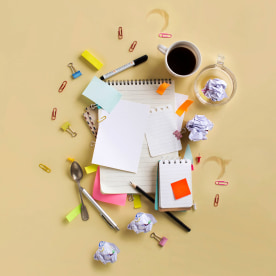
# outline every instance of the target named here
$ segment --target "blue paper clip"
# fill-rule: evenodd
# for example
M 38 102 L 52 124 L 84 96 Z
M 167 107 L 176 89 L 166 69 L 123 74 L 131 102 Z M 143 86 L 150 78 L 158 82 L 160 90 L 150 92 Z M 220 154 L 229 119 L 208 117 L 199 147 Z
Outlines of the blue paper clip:
M 72 77 L 75 79 L 82 75 L 83 74 L 79 71 L 76 71 L 73 65 L 73 63 L 69 63 L 68 66 L 70 68 L 72 72 Z

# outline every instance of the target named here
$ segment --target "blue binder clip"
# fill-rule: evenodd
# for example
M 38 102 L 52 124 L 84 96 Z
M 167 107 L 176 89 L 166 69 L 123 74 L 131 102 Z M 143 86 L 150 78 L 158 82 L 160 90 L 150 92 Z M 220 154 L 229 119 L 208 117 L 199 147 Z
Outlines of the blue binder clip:
M 69 63 L 68 66 L 70 68 L 72 72 L 72 77 L 75 79 L 82 75 L 83 74 L 79 71 L 76 71 L 73 65 L 73 63 Z

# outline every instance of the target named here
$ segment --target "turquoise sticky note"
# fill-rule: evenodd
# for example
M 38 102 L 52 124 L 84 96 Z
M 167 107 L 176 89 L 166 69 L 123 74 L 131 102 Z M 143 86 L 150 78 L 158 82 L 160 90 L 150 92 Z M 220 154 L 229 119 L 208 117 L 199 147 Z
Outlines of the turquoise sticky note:
M 117 104 L 122 96 L 120 92 L 119 92 L 114 88 L 103 81 L 96 77 L 94 77 L 83 92 L 82 95 L 83 95 L 98 105 L 102 108 L 109 113 L 110 113 Z
M 193 158 L 191 150 L 189 145 L 188 143 L 185 151 L 184 158 L 184 159 L 188 159 L 191 160 L 191 164 L 193 164 Z

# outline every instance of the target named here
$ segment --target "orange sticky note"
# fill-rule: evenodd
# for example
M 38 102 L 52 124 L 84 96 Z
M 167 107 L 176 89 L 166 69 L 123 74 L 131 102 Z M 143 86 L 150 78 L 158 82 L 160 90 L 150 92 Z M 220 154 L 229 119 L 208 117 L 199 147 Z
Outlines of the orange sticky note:
M 183 179 L 178 181 L 171 183 L 171 185 L 174 195 L 175 199 L 178 199 L 186 196 L 191 194 L 186 178 Z
M 165 90 L 171 85 L 165 82 L 161 84 L 156 91 L 158 94 L 163 95 L 163 94 L 165 91 Z
M 194 102 L 191 100 L 187 100 L 176 110 L 176 114 L 180 116 L 186 111 L 187 111 L 188 107 Z

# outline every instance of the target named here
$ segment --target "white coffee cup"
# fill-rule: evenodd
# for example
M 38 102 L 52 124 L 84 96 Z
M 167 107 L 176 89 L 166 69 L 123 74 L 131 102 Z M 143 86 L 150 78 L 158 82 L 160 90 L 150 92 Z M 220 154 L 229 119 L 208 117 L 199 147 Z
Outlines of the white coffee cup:
M 199 49 L 193 43 L 186 41 L 177 41 L 168 48 L 160 44 L 157 47 L 159 51 L 165 55 L 165 64 L 168 71 L 172 76 L 182 78 L 190 76 L 196 72 L 199 68 L 201 64 L 201 55 Z

